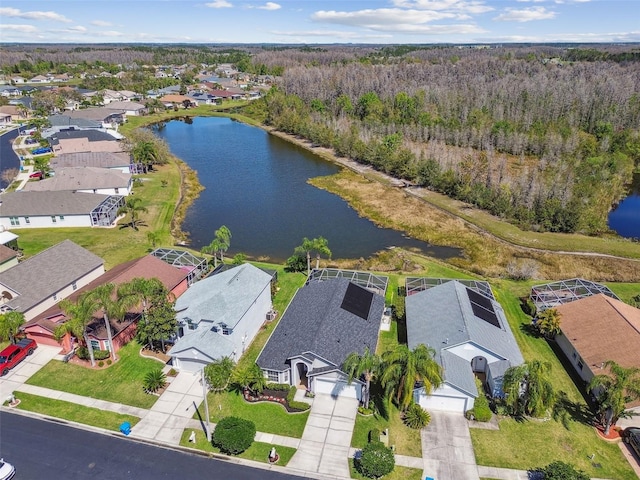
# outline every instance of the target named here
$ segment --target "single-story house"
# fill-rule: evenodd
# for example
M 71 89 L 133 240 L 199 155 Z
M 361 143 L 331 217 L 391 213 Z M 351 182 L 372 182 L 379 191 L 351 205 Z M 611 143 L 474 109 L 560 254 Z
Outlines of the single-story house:
M 68 239 L 31 257 L 8 270 L 0 273 L 0 311 L 4 312 L 13 310 L 23 312 L 27 321 L 31 320 L 61 300 L 70 296 L 73 292 L 89 283 L 104 273 L 104 263 L 102 259 Z
M 25 120 L 28 116 L 28 112 L 14 105 L 5 105 L 0 107 L 0 113 L 4 115 L 10 115 L 12 121 L 18 121 Z
M 192 106 L 196 106 L 192 99 L 185 95 L 175 94 L 167 94 L 158 99 L 163 103 L 167 108 L 176 106 L 186 108 Z
M 166 287 L 172 297 L 179 297 L 187 290 L 187 272 L 171 266 L 151 255 L 147 255 L 116 266 L 69 296 L 69 301 L 75 301 L 82 293 L 93 290 L 97 287 L 111 282 L 117 286 L 137 278 L 143 278 L 147 279 L 156 278 Z M 68 334 L 59 344 L 54 337 L 54 333 L 57 326 L 67 321 L 67 317 L 58 305 L 54 305 L 25 324 L 22 329 L 28 337 L 33 339 L 40 344 L 56 346 L 62 344 L 64 351 L 70 351 L 72 347 L 72 339 Z M 110 319 L 110 323 L 114 345 L 116 351 L 134 337 L 136 328 L 136 323 L 140 315 L 139 309 L 133 309 L 126 315 L 124 320 Z M 105 324 L 101 312 L 96 312 L 93 320 L 88 327 L 88 336 L 93 348 L 103 350 L 110 350 Z
M 560 325 L 561 333 L 555 336 L 557 344 L 582 380 L 587 384 L 596 375 L 605 373 L 604 363 L 610 360 L 626 368 L 635 367 L 640 369 L 640 310 L 605 294 L 600 293 L 555 307 L 560 316 Z
M 117 129 L 117 126 L 125 122 L 125 111 L 122 109 L 118 109 L 112 108 L 110 104 L 109 107 L 94 107 L 66 112 L 65 114 L 73 118 L 80 118 L 97 121 L 101 122 L 104 128 L 113 129 Z
M 63 130 L 85 130 L 89 129 L 104 130 L 104 128 L 101 121 L 75 117 L 64 114 L 56 114 L 48 116 L 48 121 L 50 126 L 43 130 L 42 135 L 44 138 L 48 138 Z
M 427 395 L 423 386 L 414 389 L 414 401 L 426 409 L 443 410 L 463 413 L 472 408 L 478 393 L 475 381 L 477 376 L 484 380 L 485 388 L 495 397 L 502 397 L 502 376 L 509 367 L 521 365 L 524 361 L 501 306 L 486 290 L 470 288 L 458 281 L 452 280 L 407 296 L 405 303 L 408 347 L 413 349 L 422 344 L 435 350 L 435 359 L 443 369 L 443 385 Z
M 116 220 L 118 209 L 124 205 L 124 197 L 117 195 L 105 195 L 67 191 L 42 192 L 30 191 L 17 191 L 3 194 L 0 198 L 0 226 L 7 228 L 77 227 L 112 226 Z
M 12 124 L 12 115 L 7 113 L 4 113 L 0 112 L 0 126 L 7 126 Z
M 63 130 L 58 132 L 49 139 L 52 149 L 56 155 L 67 153 L 92 152 L 107 152 L 116 153 L 124 151 L 124 147 L 119 138 L 107 132 L 91 129 L 87 130 Z
M 123 173 L 122 171 L 96 167 L 67 167 L 57 169 L 54 176 L 38 181 L 27 182 L 24 186 L 23 191 L 30 191 L 49 192 L 56 191 L 67 191 L 98 194 L 105 195 L 118 195 L 127 196 L 131 194 L 133 183 L 133 176 L 129 173 Z
M 135 173 L 132 164 L 131 155 L 126 152 L 79 152 L 75 153 L 68 153 L 59 155 L 50 159 L 49 164 L 50 168 L 56 173 L 59 169 L 73 167 L 91 167 L 109 169 L 126 173 Z
M 333 278 L 321 281 L 313 281 L 298 290 L 260 354 L 256 363 L 263 371 L 269 382 L 283 383 L 297 386 L 313 392 L 362 399 L 362 382 L 357 379 L 348 384 L 348 375 L 340 369 L 348 355 L 354 352 L 362 354 L 366 348 L 375 352 L 384 306 L 384 297 L 344 278 Z
M 129 101 L 113 101 L 103 108 L 112 109 L 120 111 L 123 111 L 125 116 L 140 116 L 146 114 L 147 110 L 146 106 L 140 103 Z
M 174 368 L 191 372 L 198 371 L 206 365 L 227 356 L 236 361 L 251 343 L 272 310 L 271 285 L 271 276 L 251 264 L 244 264 L 215 275 L 205 278 L 192 285 L 176 302 L 175 307 L 179 324 L 178 339 L 169 352 Z
M 21 94 L 20 90 L 15 87 L 16 86 L 7 85 L 5 86 L 0 86 L 0 96 L 7 97 L 13 97 L 20 96 Z

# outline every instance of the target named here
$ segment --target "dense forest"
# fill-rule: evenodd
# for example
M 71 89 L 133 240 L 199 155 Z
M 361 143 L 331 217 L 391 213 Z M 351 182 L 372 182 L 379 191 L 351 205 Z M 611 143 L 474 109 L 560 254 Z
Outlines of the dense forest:
M 295 134 L 392 175 L 476 205 L 527 229 L 595 234 L 607 232 L 607 213 L 625 194 L 634 170 L 640 167 L 640 47 L 633 45 L 441 46 L 409 45 L 386 46 L 188 45 L 5 45 L 0 52 L 0 64 L 5 74 L 100 70 L 128 72 L 124 79 L 97 77 L 83 85 L 89 88 L 126 88 L 141 92 L 165 82 L 194 85 L 195 75 L 205 66 L 231 62 L 242 72 L 277 75 L 276 85 L 262 100 L 252 103 L 245 112 L 284 132 Z M 158 65 L 188 65 L 182 80 L 154 79 L 150 73 Z

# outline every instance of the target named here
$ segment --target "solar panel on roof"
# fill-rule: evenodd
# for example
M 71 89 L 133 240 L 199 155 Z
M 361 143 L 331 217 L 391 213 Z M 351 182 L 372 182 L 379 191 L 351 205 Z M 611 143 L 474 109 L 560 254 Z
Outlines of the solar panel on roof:
M 500 328 L 500 324 L 494 310 L 492 302 L 488 298 L 481 295 L 474 291 L 467 288 L 468 295 L 471 305 L 473 313 L 475 316 L 496 327 Z
M 367 321 L 374 293 L 352 283 L 349 283 L 346 290 L 341 306 L 341 308 Z

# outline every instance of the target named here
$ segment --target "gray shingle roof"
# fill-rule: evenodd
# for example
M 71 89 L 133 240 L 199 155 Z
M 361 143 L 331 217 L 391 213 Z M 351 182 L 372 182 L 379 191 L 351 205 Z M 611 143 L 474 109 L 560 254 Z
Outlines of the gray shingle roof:
M 60 140 L 86 138 L 89 142 L 100 141 L 118 141 L 117 138 L 110 134 L 102 131 L 90 129 L 91 130 L 63 130 L 58 132 L 50 138 L 50 145 L 58 145 Z
M 498 302 L 489 299 L 495 312 L 500 327 L 497 327 L 474 315 L 469 298 L 467 288 L 459 282 L 451 281 L 424 291 L 417 293 L 406 298 L 407 337 L 409 348 L 413 349 L 420 344 L 428 345 L 436 351 L 436 361 L 444 367 L 444 379 L 451 384 L 471 393 L 476 391 L 475 384 L 471 382 L 473 377 L 470 363 L 466 360 L 460 362 L 452 358 L 454 355 L 447 350 L 457 345 L 470 342 L 498 357 L 509 361 L 511 365 L 519 365 L 524 361 L 501 306 Z
M 116 170 L 94 167 L 69 167 L 57 170 L 55 176 L 36 182 L 27 182 L 22 190 L 29 191 L 64 191 L 119 188 L 128 188 L 132 175 Z
M 68 115 L 59 114 L 57 115 L 52 115 L 47 118 L 52 127 L 56 127 L 73 126 L 91 128 L 102 128 L 102 122 L 85 118 L 78 118 L 72 117 Z
M 109 195 L 64 191 L 45 192 L 27 191 L 18 191 L 3 194 L 0 198 L 0 217 L 19 216 L 74 215 L 88 214 L 105 200 L 110 197 Z
M 55 170 L 66 167 L 80 167 L 85 166 L 89 167 L 112 168 L 127 166 L 131 164 L 131 159 L 129 153 L 97 152 L 79 152 L 77 153 L 64 153 L 50 159 L 50 167 Z
M 282 371 L 288 368 L 287 359 L 309 351 L 339 367 L 350 353 L 355 352 L 363 353 L 365 347 L 375 351 L 380 323 L 384 307 L 384 298 L 378 294 L 373 295 L 367 319 L 363 319 L 341 308 L 348 285 L 354 285 L 341 277 L 320 282 L 314 282 L 298 290 L 257 360 L 257 364 L 263 369 Z
M 250 264 L 245 264 L 216 275 L 208 277 L 194 284 L 183 294 L 177 300 L 175 305 L 178 320 L 187 317 L 195 321 L 203 319 L 213 320 L 217 323 L 223 323 L 232 328 L 237 324 L 263 290 L 270 285 L 271 277 L 260 269 Z
M 47 249 L 4 272 L 0 273 L 0 284 L 4 285 L 19 293 L 19 296 L 9 302 L 9 306 L 20 311 L 26 311 L 52 295 L 76 281 L 86 274 L 104 263 L 100 257 L 69 240 L 66 240 Z

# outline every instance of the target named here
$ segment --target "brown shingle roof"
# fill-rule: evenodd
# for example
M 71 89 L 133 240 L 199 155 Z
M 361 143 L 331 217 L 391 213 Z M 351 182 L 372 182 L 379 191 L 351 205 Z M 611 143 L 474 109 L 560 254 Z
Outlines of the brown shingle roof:
M 635 308 L 620 301 L 601 294 L 591 296 L 556 307 L 561 316 L 560 324 L 562 332 L 575 348 L 588 366 L 598 375 L 597 369 L 604 362 L 611 360 L 624 367 L 640 367 L 640 309 Z
M 0 244 L 0 263 L 3 263 L 17 256 L 18 252 L 4 245 Z

